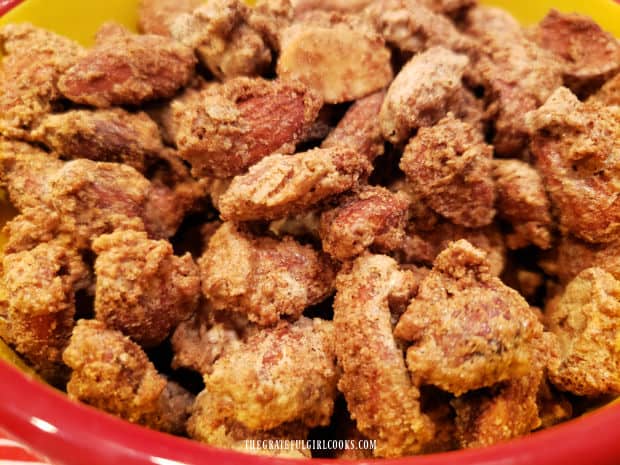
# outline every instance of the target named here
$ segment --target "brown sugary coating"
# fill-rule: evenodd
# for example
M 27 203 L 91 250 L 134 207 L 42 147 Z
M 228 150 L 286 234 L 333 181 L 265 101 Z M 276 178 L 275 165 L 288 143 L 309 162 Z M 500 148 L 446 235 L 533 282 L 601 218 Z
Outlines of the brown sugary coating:
M 161 138 L 157 125 L 144 112 L 130 113 L 119 108 L 107 110 L 71 110 L 66 113 L 47 115 L 32 134 L 33 139 L 44 144 L 52 150 L 67 159 L 86 158 L 96 161 L 103 161 L 124 163 L 142 172 L 145 168 L 145 161 L 158 155 L 163 149 Z
M 477 248 L 482 250 L 487 254 L 491 275 L 500 276 L 506 264 L 507 259 L 504 239 L 501 232 L 497 226 L 493 224 L 484 228 L 473 229 L 462 227 L 446 221 L 438 222 L 429 229 L 417 229 L 417 220 L 413 220 L 407 229 L 407 235 L 401 249 L 397 253 L 403 262 L 431 266 L 438 255 L 448 247 L 451 243 L 461 239 L 465 239 Z
M 536 166 L 543 177 L 547 190 L 558 213 L 561 230 L 593 243 L 604 243 L 616 240 L 620 231 L 620 160 L 617 154 L 620 147 L 620 107 L 606 107 L 594 102 L 582 103 L 567 88 L 559 88 L 549 99 L 544 106 L 528 115 L 527 120 L 532 137 L 531 149 L 536 159 Z
M 604 105 L 610 106 L 613 105 L 620 106 L 620 73 L 608 81 L 602 87 L 597 93 L 590 97 L 590 99 L 598 102 Z
M 163 431 L 179 434 L 185 432 L 185 425 L 194 397 L 175 383 L 169 381 L 158 373 L 141 348 L 118 331 L 107 329 L 102 322 L 94 320 L 79 320 L 75 328 L 70 343 L 63 355 L 64 362 L 74 370 L 66 389 L 69 397 L 121 417 L 131 422 L 140 424 Z
M 140 0 L 138 10 L 138 29 L 141 34 L 154 34 L 166 36 L 171 36 L 170 26 L 176 17 L 184 13 L 189 13 L 204 3 L 204 0 Z
M 550 301 L 547 306 L 545 316 L 548 329 L 558 337 L 560 347 L 559 354 L 559 363 L 549 365 L 549 380 L 562 391 L 568 391 L 578 395 L 594 396 L 604 394 L 620 394 L 620 348 L 618 342 L 618 321 L 620 321 L 620 282 L 609 273 L 599 268 L 587 268 L 569 283 L 563 293 Z
M 72 66 L 63 73 L 58 82 L 58 86 L 63 95 L 74 102 L 104 108 L 116 105 L 138 105 L 150 100 L 172 97 L 178 89 L 188 84 L 193 77 L 196 61 L 192 50 L 166 37 L 155 35 L 142 35 L 132 34 L 127 31 L 100 34 L 96 45 Z M 116 27 L 104 25 L 103 29 Z
M 484 447 L 521 436 L 530 432 L 539 427 L 541 423 L 537 402 L 537 395 L 541 379 L 540 372 L 504 383 L 492 389 L 491 392 L 471 392 L 452 401 L 456 414 L 457 437 L 461 448 L 469 448 Z
M 223 220 L 243 221 L 267 219 L 277 219 L 300 212 L 331 196 L 336 195 L 351 189 L 362 179 L 366 178 L 370 173 L 372 166 L 364 155 L 350 149 L 339 146 L 327 149 L 315 149 L 289 156 L 280 154 L 274 154 L 266 157 L 251 167 L 248 173 L 234 178 L 228 188 L 219 198 L 218 204 Z
M 463 73 L 469 62 L 466 56 L 457 54 L 442 47 L 433 47 L 413 57 L 402 69 L 390 85 L 380 113 L 381 126 L 383 135 L 386 139 L 394 144 L 405 142 L 415 129 L 425 126 L 431 126 L 444 117 L 448 109 L 448 103 L 453 96 L 462 86 L 461 81 Z
M 489 105 L 487 111 L 489 116 L 495 119 L 495 136 L 493 142 L 496 153 L 505 156 L 519 156 L 527 146 L 528 136 L 524 120 L 525 115 L 529 110 L 534 110 L 544 103 L 554 90 L 562 84 L 562 68 L 557 58 L 550 52 L 541 48 L 536 44 L 528 39 L 513 17 L 505 11 L 482 6 L 471 9 L 467 17 L 468 24 L 467 32 L 478 39 L 480 43 L 479 55 L 474 63 L 474 69 L 470 71 L 485 89 L 485 98 Z
M 28 142 L 10 137 L 7 137 L 0 135 L 0 153 L 4 158 L 8 155 L 27 155 L 33 153 L 44 153 L 44 151 Z
M 131 218 L 141 218 L 144 211 L 143 207 L 149 191 L 150 183 L 132 168 L 122 164 L 97 162 L 80 158 L 66 163 L 50 177 L 46 186 L 47 204 L 60 215 L 63 223 L 63 229 L 73 235 L 76 247 L 83 247 L 89 244 L 91 240 L 100 235 L 111 232 Z
M 170 100 L 159 103 L 153 103 L 146 108 L 147 113 L 157 124 L 160 130 L 161 138 L 165 144 L 176 148 L 176 144 L 174 137 L 178 130 L 177 122 L 173 115 L 173 105 L 183 105 L 198 97 L 199 91 L 205 88 L 200 79 L 195 79 L 199 84 L 189 86 L 184 89 L 176 96 Z
M 171 338 L 174 357 L 171 364 L 172 368 L 186 368 L 197 372 L 203 375 L 211 373 L 213 365 L 225 352 L 238 346 L 253 328 L 243 316 L 234 313 L 218 312 L 212 312 L 206 305 L 189 318 L 178 325 Z
M 518 36 L 522 33 L 522 27 L 516 18 L 504 9 L 485 5 L 477 5 L 469 11 L 463 20 L 462 28 L 464 28 L 467 34 L 472 36 L 477 40 L 481 42 L 477 46 L 486 45 L 490 42 L 506 39 Z
M 211 176 L 226 178 L 246 172 L 248 168 L 272 153 L 294 153 L 296 145 L 310 128 L 323 104 L 321 98 L 314 92 L 299 83 L 280 80 L 270 81 L 259 78 L 236 78 L 218 86 L 210 86 L 201 92 L 178 101 L 172 104 L 172 118 L 175 131 L 174 137 L 180 156 L 190 163 L 195 176 Z
M 139 173 L 129 166 L 113 163 L 94 162 L 89 160 L 80 159 L 66 163 L 50 180 L 48 202 L 63 219 L 63 228 L 74 236 L 79 245 L 85 243 L 99 235 L 111 232 L 121 227 L 128 229 L 145 229 L 153 238 L 167 238 L 173 235 L 180 224 L 185 213 L 193 206 L 194 202 L 205 195 L 206 186 L 189 179 L 189 173 L 176 173 L 186 180 L 174 177 L 170 182 L 156 178 L 151 183 Z M 136 226 L 136 222 L 143 222 L 143 227 Z
M 170 28 L 173 36 L 178 40 L 195 51 L 200 61 L 218 78 L 222 80 L 238 76 L 253 76 L 262 74 L 269 69 L 272 59 L 271 50 L 259 32 L 253 29 L 248 23 L 251 9 L 240 0 L 212 0 L 189 12 L 178 16 L 172 23 Z
M 532 360 L 527 375 L 503 382 L 489 388 L 469 392 L 451 402 L 456 414 L 456 435 L 462 448 L 484 447 L 521 436 L 543 426 L 544 422 L 558 422 L 572 414 L 571 406 L 563 399 L 552 393 L 546 381 L 545 365 L 557 354 L 558 347 L 556 339 L 549 333 L 543 333 L 541 338 L 532 342 L 532 347 L 536 354 Z
M 343 373 L 338 385 L 339 390 L 344 394 L 351 417 L 356 421 L 358 430 L 369 438 L 378 441 L 374 454 L 378 457 L 391 457 L 419 453 L 427 442 L 433 440 L 434 426 L 430 419 L 420 412 L 420 391 L 413 385 L 405 364 L 402 351 L 392 333 L 392 316 L 390 312 L 390 304 L 393 300 L 406 302 L 417 284 L 413 274 L 399 270 L 397 262 L 388 257 L 380 255 L 364 255 L 342 270 L 337 279 L 337 292 L 334 304 L 334 323 L 336 334 L 336 354 Z
M 211 238 L 207 249 L 199 261 L 203 292 L 214 310 L 230 310 L 244 314 L 252 321 L 264 326 L 275 324 L 282 315 L 289 315 L 296 319 L 308 307 L 322 301 L 332 292 L 335 273 L 334 266 L 326 255 L 315 251 L 310 245 L 303 246 L 290 237 L 285 237 L 281 240 L 253 235 L 232 223 L 228 222 L 222 225 Z
M 7 137 L 27 138 L 29 132 L 43 116 L 51 111 L 55 103 L 61 96 L 56 85 L 61 74 L 83 55 L 84 51 L 82 47 L 71 40 L 27 23 L 6 25 L 0 31 L 0 42 L 2 46 L 3 56 L 0 72 L 0 134 Z
M 279 53 L 281 47 L 280 38 L 281 40 L 280 32 L 290 25 L 293 21 L 294 17 L 294 9 L 291 0 L 255 0 L 251 9 L 248 19 L 248 24 L 255 30 L 260 33 L 263 38 L 273 51 Z
M 549 249 L 552 244 L 552 235 L 553 221 L 550 211 L 551 207 L 541 175 L 530 165 L 520 160 L 496 159 L 493 163 L 493 171 L 497 196 L 496 201 L 496 207 L 499 217 L 507 221 L 512 225 L 513 231 L 506 236 L 506 244 L 511 249 L 522 248 L 532 244 L 542 249 Z
M 406 174 L 409 182 L 420 198 L 436 212 L 456 224 L 468 227 L 480 227 L 488 225 L 492 222 L 495 215 L 494 203 L 495 199 L 495 190 L 492 167 L 493 148 L 485 143 L 481 135 L 475 128 L 464 122 L 457 120 L 451 113 L 432 127 L 420 129 L 417 135 L 407 145 L 399 166 Z
M 199 208 L 201 201 L 208 201 L 205 191 L 206 186 L 200 183 L 188 182 L 180 183 L 172 188 L 158 183 L 152 183 L 144 208 L 144 213 L 141 219 L 149 236 L 158 239 L 171 239 L 178 231 L 187 215 L 193 212 L 195 208 Z
M 221 408 L 228 410 L 228 418 L 251 430 L 270 430 L 292 422 L 298 422 L 310 428 L 329 424 L 333 411 L 338 375 L 334 350 L 334 329 L 331 322 L 317 319 L 312 320 L 304 317 L 293 324 L 283 321 L 274 327 L 264 329 L 250 336 L 245 343 L 224 353 L 214 364 L 212 373 L 205 376 L 205 390 L 219 402 Z
M 569 15 L 552 9 L 533 31 L 533 39 L 542 47 L 552 52 L 562 60 L 565 84 L 577 93 L 598 87 L 620 70 L 620 44 L 617 39 L 605 31 L 589 17 L 573 13 Z
M 95 46 L 104 43 L 108 41 L 120 39 L 132 34 L 132 32 L 125 26 L 123 24 L 112 21 L 109 21 L 102 24 L 99 29 L 95 33 Z
M 460 52 L 472 52 L 475 43 L 469 38 L 460 32 L 448 18 L 434 11 L 428 4 L 428 0 L 373 0 L 364 12 L 366 17 L 383 37 L 387 43 L 405 53 L 420 53 L 431 47 L 440 46 Z
M 412 343 L 407 352 L 407 366 L 420 384 L 431 384 L 456 395 L 526 375 L 536 356 L 535 345 L 542 336 L 543 329 L 535 314 L 523 298 L 490 273 L 485 253 L 463 239 L 453 243 L 436 258 L 432 272 L 422 281 L 417 295 L 399 321 L 394 332 L 396 336 Z
M 336 11 L 344 13 L 358 13 L 374 0 L 292 0 L 292 6 L 296 17 L 301 17 L 306 13 L 318 10 L 331 11 Z
M 419 195 L 413 187 L 407 180 L 405 176 L 399 176 L 393 182 L 389 183 L 388 188 L 392 191 L 400 194 L 406 197 L 409 201 L 409 217 L 410 221 L 408 226 L 408 230 L 431 231 L 440 224 L 445 221 L 427 205 L 423 202 Z
M 325 211 L 321 216 L 319 233 L 322 241 L 322 246 L 324 251 L 340 261 L 345 261 L 353 258 L 369 248 L 380 253 L 386 253 L 399 247 L 404 239 L 409 202 L 403 195 L 395 194 L 384 188 L 367 186 L 346 197 L 334 208 Z
M 166 241 L 149 240 L 145 232 L 129 231 L 117 231 L 111 234 L 101 236 L 93 241 L 92 249 L 97 255 L 95 266 L 96 277 L 95 310 L 96 318 L 104 323 L 108 328 L 118 330 L 143 347 L 153 347 L 161 343 L 179 323 L 191 315 L 196 308 L 200 291 L 199 270 L 189 254 L 179 257 L 174 255 L 171 244 Z
M 448 101 L 448 111 L 454 114 L 456 118 L 465 122 L 476 128 L 481 134 L 485 134 L 488 121 L 483 100 L 476 97 L 474 93 L 469 89 L 463 86 L 457 90 Z
M 277 75 L 282 78 L 297 79 L 320 94 L 326 103 L 340 103 L 359 99 L 386 87 L 393 77 L 390 61 L 390 53 L 381 37 L 364 21 L 344 17 L 337 13 L 325 13 L 317 11 L 292 25 L 281 32 L 281 50 L 277 65 Z
M 272 440 L 291 441 L 308 439 L 309 428 L 299 422 L 289 423 L 268 431 L 261 431 L 252 430 L 233 420 L 230 416 L 230 405 L 223 402 L 206 390 L 197 396 L 187 427 L 190 437 L 212 446 L 231 449 L 246 453 L 292 458 L 311 458 L 310 451 L 306 449 L 300 449 L 294 448 L 273 450 L 248 448 L 246 440 L 267 441 Z
M 63 376 L 62 353 L 68 342 L 74 324 L 75 304 L 75 292 L 88 286 L 91 275 L 78 254 L 57 243 L 52 242 L 38 245 L 32 249 L 5 255 L 2 261 L 2 273 L 1 285 L 5 294 L 0 306 L 4 307 L 8 322 L 8 342 L 36 368 L 43 376 L 51 381 L 57 380 Z
M 12 204 L 20 211 L 30 208 L 40 207 L 44 203 L 48 188 L 47 184 L 50 178 L 62 168 L 63 164 L 54 154 L 48 154 L 39 148 L 22 143 L 4 142 L 0 145 L 0 185 L 8 191 L 8 196 Z
M 557 276 L 561 284 L 567 284 L 571 281 L 582 271 L 588 268 L 601 268 L 613 275 L 616 279 L 620 279 L 620 241 L 618 240 L 605 244 L 591 244 L 580 240 L 568 235 L 561 238 L 555 250 L 555 256 L 549 257 L 552 261 L 545 260 L 542 264 L 545 271 L 549 274 Z
M 373 160 L 384 153 L 384 143 L 380 126 L 379 115 L 385 95 L 385 91 L 380 91 L 366 97 L 359 99 L 350 107 L 334 129 L 328 135 L 321 144 L 321 148 L 328 148 L 336 146 L 343 146 L 348 147 L 362 154 L 366 155 L 369 161 Z
M 100 162 L 84 159 L 73 160 L 65 163 L 38 149 L 29 150 L 22 144 L 0 153 L 0 184 L 7 189 L 11 202 L 21 211 L 31 208 L 46 208 L 61 219 L 56 233 L 71 238 L 76 249 L 88 247 L 91 239 L 119 228 L 146 230 L 155 238 L 167 238 L 173 235 L 186 213 L 198 199 L 206 195 L 207 186 L 192 180 L 181 162 L 172 183 L 156 178 L 151 183 L 133 168 L 123 164 Z M 169 160 L 170 156 L 163 152 L 161 156 Z
M 206 223 L 201 226 L 199 231 L 200 237 L 200 253 L 204 253 L 208 246 L 208 244 L 211 238 L 215 233 L 220 228 L 223 223 L 222 221 L 216 219 L 216 220 Z
M 7 237 L 7 241 L 3 249 L 3 254 L 11 254 L 34 249 L 37 245 L 49 242 L 53 240 L 58 243 L 64 242 L 68 239 L 59 233 L 61 221 L 57 213 L 50 210 L 44 206 L 24 209 L 21 213 L 5 223 L 2 229 L 2 234 Z

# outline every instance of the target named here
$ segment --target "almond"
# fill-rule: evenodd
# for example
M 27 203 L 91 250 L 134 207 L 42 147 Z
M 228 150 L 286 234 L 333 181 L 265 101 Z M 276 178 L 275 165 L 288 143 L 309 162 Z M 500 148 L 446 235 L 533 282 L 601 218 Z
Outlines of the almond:
M 386 87 L 393 77 L 390 61 L 390 53 L 381 37 L 374 32 L 369 26 L 363 23 L 354 26 L 342 21 L 338 15 L 333 15 L 296 23 L 282 32 L 282 50 L 277 66 L 277 73 L 280 77 L 297 79 L 319 92 L 327 103 L 339 103 L 355 100 Z
M 203 4 L 203 0 L 142 0 L 139 5 L 138 18 L 138 28 L 141 33 L 167 36 L 171 36 L 170 26 L 172 21 L 181 14 L 188 13 Z
M 379 116 L 380 110 L 385 97 L 385 91 L 379 91 L 354 103 L 336 127 L 323 142 L 321 146 L 323 148 L 333 147 L 338 145 L 348 147 L 355 150 L 364 155 L 371 161 L 384 153 L 384 143 L 381 131 Z
M 620 44 L 612 35 L 606 32 L 595 22 L 590 18 L 576 14 L 566 14 L 553 10 L 539 23 L 534 32 L 534 38 L 538 45 L 552 52 L 563 62 L 565 83 L 576 93 L 586 92 L 593 88 L 597 88 L 620 70 Z
M 125 163 L 143 172 L 145 168 L 145 159 L 158 155 L 163 149 L 158 127 L 145 113 L 130 113 L 119 108 L 105 110 L 73 110 L 60 114 L 48 115 L 33 133 L 33 138 L 67 158 L 87 158 L 92 160 Z
M 180 102 L 173 106 L 174 127 L 178 129 L 175 139 L 181 157 L 190 163 L 196 176 L 212 176 L 224 178 L 244 173 L 252 165 L 271 153 L 293 153 L 297 144 L 316 118 L 323 102 L 315 93 L 298 84 L 279 81 L 267 81 L 263 79 L 237 78 L 219 86 L 211 86 L 187 102 Z
M 265 158 L 251 168 L 247 174 L 235 177 L 228 188 L 221 196 L 218 203 L 222 219 L 235 221 L 270 220 L 297 213 L 331 196 L 350 190 L 371 173 L 372 166 L 364 156 L 350 149 L 338 147 L 327 149 L 316 149 L 294 155 L 273 154 Z
M 469 61 L 465 55 L 457 54 L 443 47 L 433 47 L 424 52 L 413 57 L 402 69 L 391 84 L 384 100 L 380 115 L 383 136 L 391 143 L 398 144 L 406 141 L 414 130 L 426 126 L 432 126 L 445 115 L 454 96 L 462 87 L 461 79 Z
M 104 108 L 116 105 L 137 105 L 153 99 L 172 97 L 179 88 L 189 83 L 193 76 L 196 60 L 191 49 L 164 37 L 153 35 L 111 34 L 101 41 L 80 60 L 63 74 L 59 82 L 59 88 L 63 95 L 74 102 Z

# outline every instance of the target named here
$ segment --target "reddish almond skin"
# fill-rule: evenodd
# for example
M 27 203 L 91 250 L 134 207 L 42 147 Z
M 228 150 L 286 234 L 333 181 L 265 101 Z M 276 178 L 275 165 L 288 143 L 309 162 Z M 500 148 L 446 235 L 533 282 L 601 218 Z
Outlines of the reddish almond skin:
M 248 168 L 272 153 L 292 154 L 316 118 L 323 102 L 319 95 L 297 82 L 269 81 L 259 78 L 247 78 L 243 77 L 230 80 L 223 84 L 209 87 L 188 101 L 179 101 L 172 104 L 174 127 L 178 128 L 174 137 L 180 156 L 191 164 L 193 173 L 196 177 L 211 176 L 226 178 L 245 173 Z
M 351 196 L 342 200 L 339 206 L 322 214 L 320 225 L 320 234 L 324 251 L 340 261 L 345 261 L 353 258 L 372 246 L 373 252 L 386 253 L 399 247 L 404 239 L 409 203 L 406 199 L 383 188 L 367 186 Z
M 126 104 L 137 105 L 149 100 L 172 97 L 177 90 L 188 83 L 193 78 L 196 61 L 192 50 L 167 38 L 153 35 L 143 35 L 119 34 L 107 38 L 96 46 L 83 58 L 63 74 L 59 82 L 59 88 L 64 96 L 77 103 L 103 108 Z
M 304 95 L 295 93 L 280 93 L 273 95 L 268 95 L 252 98 L 238 104 L 242 118 L 250 122 L 251 128 L 244 139 L 248 146 L 248 155 L 250 163 L 256 162 L 293 139 L 301 132 L 305 125 L 304 108 Z
M 552 52 L 562 61 L 565 85 L 577 94 L 583 94 L 599 87 L 620 69 L 620 45 L 612 35 L 606 32 L 595 22 L 589 18 L 578 14 L 566 14 L 551 10 L 534 31 L 533 37 L 539 46 Z
M 339 123 L 323 142 L 321 148 L 328 148 L 340 145 L 346 146 L 355 150 L 362 154 L 366 155 L 369 160 L 373 160 L 384 153 L 384 143 L 381 131 L 379 116 L 380 112 L 385 96 L 385 91 L 382 90 L 356 101 L 347 112 Z

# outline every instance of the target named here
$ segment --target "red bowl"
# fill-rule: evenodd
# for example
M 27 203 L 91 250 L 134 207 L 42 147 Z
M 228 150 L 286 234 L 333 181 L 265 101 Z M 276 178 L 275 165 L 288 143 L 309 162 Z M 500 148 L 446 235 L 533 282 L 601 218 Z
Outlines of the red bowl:
M 64 395 L 37 381 L 33 380 L 7 364 L 0 362 L 0 396 L 3 400 L 0 404 L 0 428 L 58 465 L 108 465 L 112 464 L 135 465 L 202 465 L 206 464 L 229 465 L 255 465 L 305 463 L 309 461 L 253 456 L 233 451 L 214 448 L 133 425 L 89 407 L 70 401 Z M 483 449 L 467 450 L 424 456 L 380 461 L 383 465 L 620 465 L 620 405 L 614 405 L 586 415 L 561 425 L 515 440 Z M 313 465 L 341 465 L 370 462 L 314 459 Z
M 0 360 L 0 429 L 57 465 L 108 465 L 112 464 L 133 465 L 254 465 L 308 463 L 308 461 L 256 456 L 206 446 L 199 443 L 167 435 L 131 424 L 87 406 L 70 401 L 66 396 L 31 378 Z M 620 465 L 620 404 L 616 404 L 558 426 L 511 441 L 483 449 L 467 450 L 409 458 L 380 460 L 383 465 Z M 313 459 L 312 465 L 329 465 L 360 464 L 376 461 L 354 461 Z M 19 3 L 23 0 L 0 0 L 0 17 Z M 15 465 L 25 462 L 4 461 L 0 453 L 0 465 Z

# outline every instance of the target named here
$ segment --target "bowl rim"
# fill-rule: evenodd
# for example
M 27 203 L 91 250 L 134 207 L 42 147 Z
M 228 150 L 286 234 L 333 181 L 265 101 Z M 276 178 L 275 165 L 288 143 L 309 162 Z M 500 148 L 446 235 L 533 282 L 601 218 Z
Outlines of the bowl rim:
M 0 0 L 0 17 L 4 15 L 21 3 L 25 0 Z
M 289 459 L 250 455 L 241 452 L 211 447 L 194 441 L 165 434 L 126 422 L 106 413 L 68 399 L 64 394 L 29 377 L 7 363 L 0 361 L 0 397 L 5 400 L 0 403 L 0 428 L 13 438 L 24 443 L 56 464 L 71 465 L 101 465 L 119 463 L 126 465 L 196 465 L 210 463 L 225 465 L 249 464 L 256 465 L 290 465 L 296 463 L 323 465 L 365 464 L 376 460 L 363 460 L 311 459 Z M 535 464 L 558 465 L 617 465 L 620 454 L 620 404 L 615 404 L 595 411 L 573 420 L 517 439 L 485 448 L 394 459 L 381 459 L 381 465 L 525 465 Z

